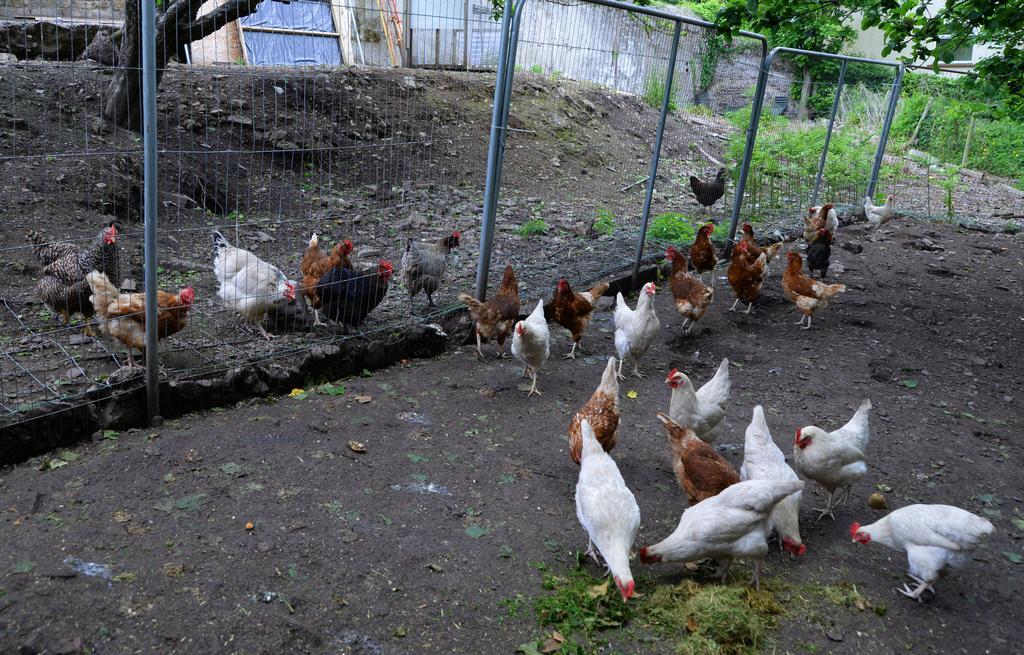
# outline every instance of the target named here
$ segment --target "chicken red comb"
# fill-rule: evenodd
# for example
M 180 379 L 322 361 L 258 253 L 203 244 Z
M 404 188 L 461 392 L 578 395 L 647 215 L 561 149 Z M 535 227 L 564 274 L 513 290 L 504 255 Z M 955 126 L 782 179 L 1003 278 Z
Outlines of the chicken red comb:
M 799 444 L 799 443 L 801 439 L 801 434 L 802 430 L 801 429 L 797 429 L 795 433 L 795 436 L 794 443 Z
M 193 287 L 190 286 L 184 289 L 179 292 L 179 299 L 186 304 L 190 305 L 194 302 L 194 298 L 195 294 Z
M 666 382 L 667 382 L 673 378 L 679 372 L 677 368 L 672 368 L 669 372 L 666 378 Z
M 460 231 L 456 230 L 452 232 L 452 236 L 456 238 L 456 239 L 460 239 L 461 237 Z
M 860 531 L 861 525 L 859 522 L 853 522 L 849 528 L 850 536 L 854 538 L 856 537 L 858 532 Z
M 346 238 L 342 243 L 342 249 L 346 252 L 350 252 L 354 251 L 354 245 L 352 241 Z
M 677 249 L 673 246 L 669 246 L 666 252 L 666 256 L 671 259 L 672 258 L 677 254 Z

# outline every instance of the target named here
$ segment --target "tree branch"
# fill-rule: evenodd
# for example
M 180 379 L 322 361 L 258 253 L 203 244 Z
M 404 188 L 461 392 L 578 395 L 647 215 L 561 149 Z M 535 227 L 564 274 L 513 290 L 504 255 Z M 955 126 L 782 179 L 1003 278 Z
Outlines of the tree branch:
M 253 13 L 262 0 L 230 0 L 213 11 L 179 28 L 179 38 L 185 39 L 189 42 L 201 39 L 219 29 L 228 23 L 240 19 Z

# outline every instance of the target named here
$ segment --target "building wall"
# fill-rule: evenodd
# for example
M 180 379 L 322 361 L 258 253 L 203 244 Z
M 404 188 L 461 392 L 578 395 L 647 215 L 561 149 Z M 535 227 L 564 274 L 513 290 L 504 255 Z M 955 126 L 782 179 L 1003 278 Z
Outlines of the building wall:
M 867 57 L 892 61 L 898 61 L 901 57 L 908 56 L 909 52 L 905 50 L 891 52 L 887 55 L 883 56 L 881 52 L 885 44 L 884 32 L 880 29 L 875 27 L 861 31 L 859 27 L 863 16 L 859 13 L 852 16 L 850 23 L 858 32 L 857 37 L 851 47 L 852 51 Z M 941 67 L 949 69 L 971 70 L 976 63 L 986 58 L 999 53 L 999 49 L 989 44 L 974 44 L 971 61 L 943 63 Z M 931 62 L 924 60 L 918 60 L 914 65 L 925 66 Z M 929 3 L 933 6 L 941 3 L 933 2 Z
M 119 23 L 123 14 L 125 0 L 0 0 L 0 19 L 34 18 L 39 19 L 62 19 L 70 22 L 93 23 Z

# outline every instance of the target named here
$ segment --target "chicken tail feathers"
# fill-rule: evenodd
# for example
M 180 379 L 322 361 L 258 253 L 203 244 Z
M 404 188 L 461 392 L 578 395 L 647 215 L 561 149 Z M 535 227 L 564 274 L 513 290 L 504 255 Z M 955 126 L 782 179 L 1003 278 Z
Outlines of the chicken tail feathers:
M 472 296 L 466 293 L 460 293 L 458 297 L 460 301 L 464 303 L 468 308 L 471 315 L 474 319 L 476 318 L 478 313 L 483 306 L 484 303 Z
M 597 284 L 589 290 L 589 291 L 595 303 L 599 297 L 603 296 L 610 286 L 609 282 L 605 281 Z

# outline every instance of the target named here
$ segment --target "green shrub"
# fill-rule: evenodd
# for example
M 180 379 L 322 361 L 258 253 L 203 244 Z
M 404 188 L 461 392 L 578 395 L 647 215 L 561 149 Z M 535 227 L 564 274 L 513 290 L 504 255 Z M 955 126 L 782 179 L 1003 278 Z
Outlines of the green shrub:
M 677 243 L 692 242 L 695 236 L 695 229 L 688 218 L 681 214 L 674 212 L 668 212 L 656 215 L 649 225 L 647 235 L 648 240 L 660 241 Z
M 518 235 L 522 237 L 529 237 L 547 234 L 549 227 L 544 219 L 536 218 L 527 221 L 521 225 L 517 232 Z
M 535 64 L 530 67 L 530 72 L 534 74 L 540 75 L 544 73 L 544 70 L 542 66 L 538 64 Z

